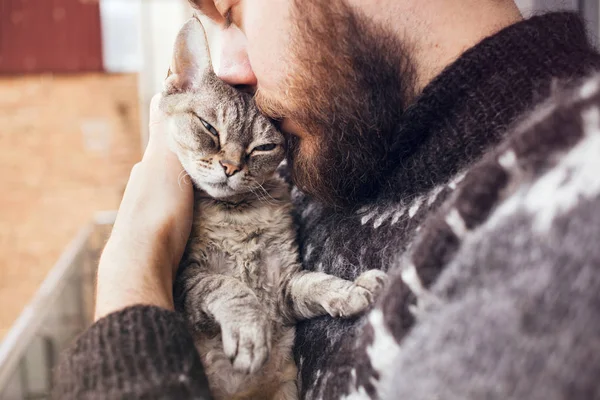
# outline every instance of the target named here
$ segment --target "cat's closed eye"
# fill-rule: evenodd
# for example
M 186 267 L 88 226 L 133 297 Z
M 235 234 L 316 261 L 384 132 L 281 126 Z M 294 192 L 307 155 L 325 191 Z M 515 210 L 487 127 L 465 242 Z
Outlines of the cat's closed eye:
M 265 144 L 256 147 L 251 151 L 254 152 L 265 152 L 274 150 L 277 146 L 276 144 Z
M 196 116 L 200 121 L 206 130 L 212 134 L 213 135 L 218 137 L 219 136 L 219 132 L 210 124 L 200 117 L 196 115 Z

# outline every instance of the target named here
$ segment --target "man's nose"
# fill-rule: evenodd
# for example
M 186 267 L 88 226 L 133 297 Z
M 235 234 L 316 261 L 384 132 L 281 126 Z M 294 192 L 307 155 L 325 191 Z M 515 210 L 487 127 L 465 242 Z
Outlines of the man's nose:
M 254 88 L 257 83 L 257 79 L 251 67 L 247 52 L 246 39 L 242 32 L 236 28 L 233 27 L 222 32 L 223 35 L 220 47 L 219 65 L 215 67 L 215 72 L 218 77 L 229 85 L 250 88 Z

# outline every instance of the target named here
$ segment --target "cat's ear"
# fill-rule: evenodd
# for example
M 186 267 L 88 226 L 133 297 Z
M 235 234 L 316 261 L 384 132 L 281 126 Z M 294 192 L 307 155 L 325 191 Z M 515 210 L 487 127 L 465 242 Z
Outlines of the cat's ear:
M 197 86 L 205 75 L 212 72 L 212 68 L 206 35 L 205 31 L 200 21 L 196 18 L 191 18 L 182 28 L 178 34 L 175 42 L 173 58 L 170 68 L 168 77 L 165 82 L 165 89 L 168 94 L 192 90 Z

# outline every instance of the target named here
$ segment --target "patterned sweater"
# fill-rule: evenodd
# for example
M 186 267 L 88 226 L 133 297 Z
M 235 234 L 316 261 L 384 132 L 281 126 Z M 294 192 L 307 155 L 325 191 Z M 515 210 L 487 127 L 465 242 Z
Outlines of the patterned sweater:
M 398 123 L 397 163 L 376 198 L 344 213 L 328 210 L 294 189 L 304 267 L 352 279 L 369 268 L 388 270 L 393 282 L 372 311 L 358 320 L 344 321 L 325 317 L 299 324 L 295 352 L 302 380 L 303 398 L 312 399 L 509 399 L 600 399 L 600 319 L 597 312 L 600 306 L 600 85 L 600 78 L 586 78 L 600 69 L 600 56 L 589 46 L 582 23 L 572 14 L 550 14 L 519 23 L 479 43 L 438 76 Z M 80 337 L 65 355 L 57 373 L 55 397 L 60 399 L 91 398 L 208 398 L 198 357 L 181 320 L 173 313 L 149 307 L 134 307 L 101 320 Z

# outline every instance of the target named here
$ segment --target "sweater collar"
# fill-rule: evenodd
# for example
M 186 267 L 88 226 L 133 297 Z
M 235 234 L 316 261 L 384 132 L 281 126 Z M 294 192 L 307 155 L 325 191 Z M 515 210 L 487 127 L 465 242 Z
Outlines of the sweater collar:
M 394 147 L 394 169 L 386 183 L 383 195 L 404 198 L 421 194 L 445 182 L 478 159 L 505 136 L 510 125 L 536 103 L 548 96 L 554 79 L 577 79 L 600 67 L 600 57 L 588 42 L 583 23 L 575 13 L 552 13 L 525 20 L 509 27 L 484 40 L 466 52 L 428 85 L 413 105 L 407 109 L 398 126 L 397 141 Z

